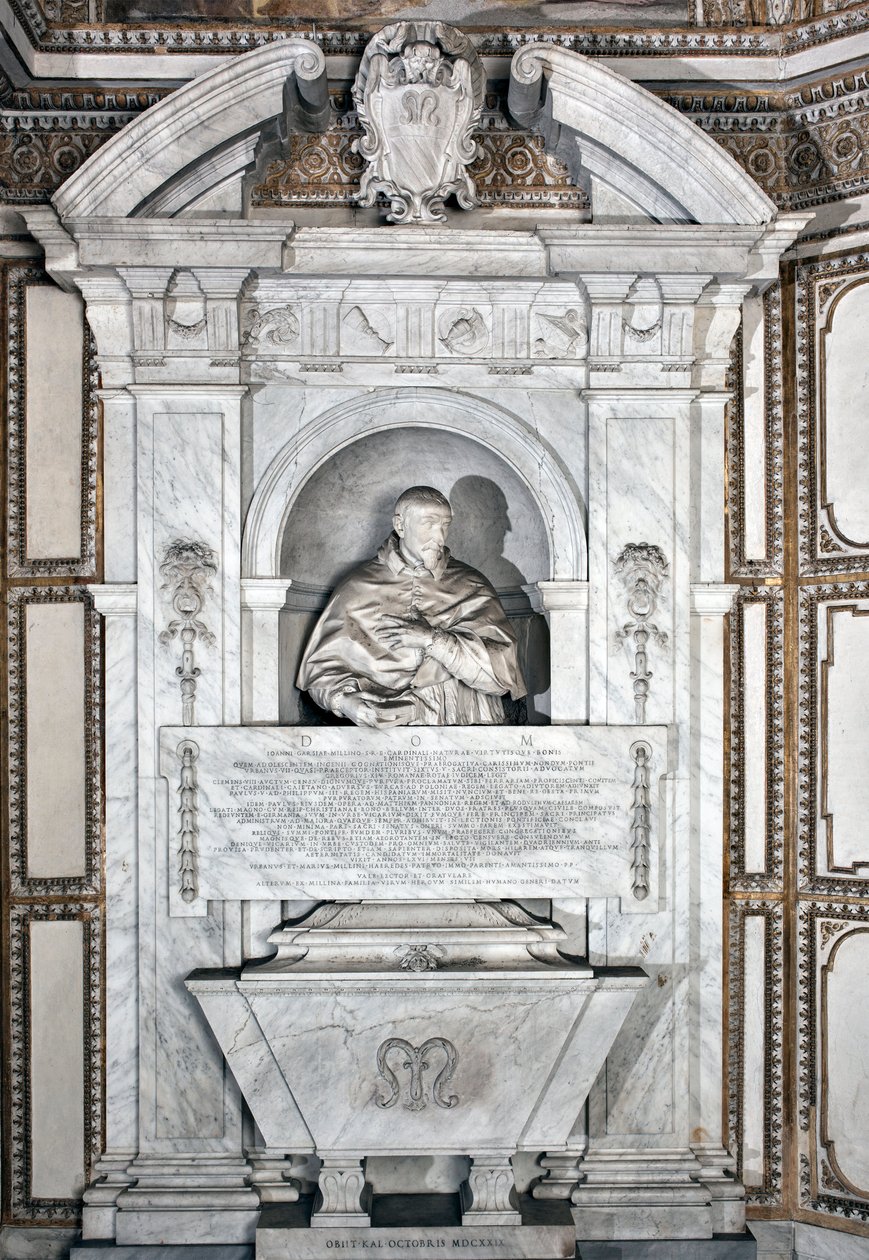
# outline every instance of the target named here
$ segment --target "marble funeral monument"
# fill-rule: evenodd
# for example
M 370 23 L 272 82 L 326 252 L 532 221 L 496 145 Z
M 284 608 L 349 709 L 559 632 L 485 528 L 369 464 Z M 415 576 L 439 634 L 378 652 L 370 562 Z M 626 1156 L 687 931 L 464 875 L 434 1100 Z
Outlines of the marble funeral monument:
M 722 1140 L 722 645 L 731 592 L 723 581 L 723 425 L 729 348 L 745 297 L 763 291 L 806 217 L 782 215 L 710 137 L 638 86 L 557 44 L 527 43 L 501 69 L 515 123 L 536 130 L 589 194 L 592 213 L 540 227 L 532 209 L 479 209 L 470 169 L 488 71 L 462 32 L 430 21 L 390 25 L 370 40 L 354 85 L 365 168 L 358 211 L 291 218 L 249 212 L 248 175 L 262 147 L 329 127 L 328 84 L 320 48 L 300 37 L 271 42 L 181 86 L 100 148 L 44 207 L 22 209 L 59 285 L 82 292 L 97 349 L 104 420 L 105 581 L 94 594 L 106 624 L 106 1149 L 86 1194 L 82 1255 L 117 1246 L 255 1245 L 258 1257 L 325 1257 L 347 1250 L 440 1250 L 472 1256 L 572 1256 L 577 1239 L 706 1239 L 744 1229 L 743 1193 Z M 398 499 L 408 487 L 434 487 L 427 501 Z

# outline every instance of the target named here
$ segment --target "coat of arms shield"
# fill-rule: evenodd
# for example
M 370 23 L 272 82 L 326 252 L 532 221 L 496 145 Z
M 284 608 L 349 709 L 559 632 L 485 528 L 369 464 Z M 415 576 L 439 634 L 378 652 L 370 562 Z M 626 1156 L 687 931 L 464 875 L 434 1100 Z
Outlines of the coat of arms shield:
M 482 103 L 483 75 L 476 53 L 465 36 L 441 23 L 400 23 L 381 32 L 369 46 L 353 91 L 365 135 L 354 147 L 370 163 L 361 180 L 360 204 L 371 207 L 381 192 L 390 200 L 389 218 L 397 223 L 445 221 L 444 200 L 454 193 L 460 205 L 468 209 L 479 203 L 467 167 L 477 153 L 472 133 L 479 120 Z

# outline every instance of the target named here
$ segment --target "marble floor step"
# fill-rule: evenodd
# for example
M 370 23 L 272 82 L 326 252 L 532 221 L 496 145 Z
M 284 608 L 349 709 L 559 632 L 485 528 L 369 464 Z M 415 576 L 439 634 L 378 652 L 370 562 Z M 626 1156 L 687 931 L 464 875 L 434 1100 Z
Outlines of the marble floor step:
M 69 1254 L 70 1260 L 254 1260 L 254 1246 L 245 1244 L 203 1244 L 179 1245 L 165 1244 L 117 1245 L 111 1241 L 84 1241 L 73 1246 Z
M 577 1241 L 577 1260 L 756 1260 L 757 1250 L 756 1241 L 750 1233 L 736 1235 L 718 1235 L 710 1239 L 597 1241 Z

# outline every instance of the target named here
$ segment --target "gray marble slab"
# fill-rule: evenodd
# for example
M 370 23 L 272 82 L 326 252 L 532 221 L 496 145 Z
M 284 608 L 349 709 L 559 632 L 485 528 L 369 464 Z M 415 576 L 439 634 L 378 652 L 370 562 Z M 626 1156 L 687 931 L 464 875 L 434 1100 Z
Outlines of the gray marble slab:
M 714 1237 L 710 1239 L 680 1240 L 581 1241 L 577 1243 L 577 1260 L 755 1260 L 757 1253 L 755 1240 L 750 1233 L 736 1236 L 732 1235 Z
M 256 1260 L 334 1260 L 338 1257 L 387 1257 L 391 1256 L 462 1257 L 467 1260 L 572 1260 L 575 1254 L 574 1228 L 566 1225 L 521 1226 L 425 1226 L 421 1227 L 308 1229 L 262 1228 L 257 1229 Z
M 111 1242 L 90 1241 L 81 1243 L 70 1249 L 70 1260 L 254 1260 L 254 1247 L 245 1244 L 161 1245 L 141 1245 L 119 1246 Z

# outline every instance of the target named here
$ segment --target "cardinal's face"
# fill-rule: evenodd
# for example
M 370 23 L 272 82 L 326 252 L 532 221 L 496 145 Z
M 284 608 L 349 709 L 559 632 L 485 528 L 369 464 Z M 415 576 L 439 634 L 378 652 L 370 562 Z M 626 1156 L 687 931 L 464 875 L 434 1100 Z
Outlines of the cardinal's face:
M 435 504 L 418 504 L 409 506 L 403 514 L 394 518 L 394 528 L 400 539 L 400 549 L 406 560 L 415 565 L 422 564 L 433 573 L 443 557 L 446 540 L 452 517 L 450 508 Z

